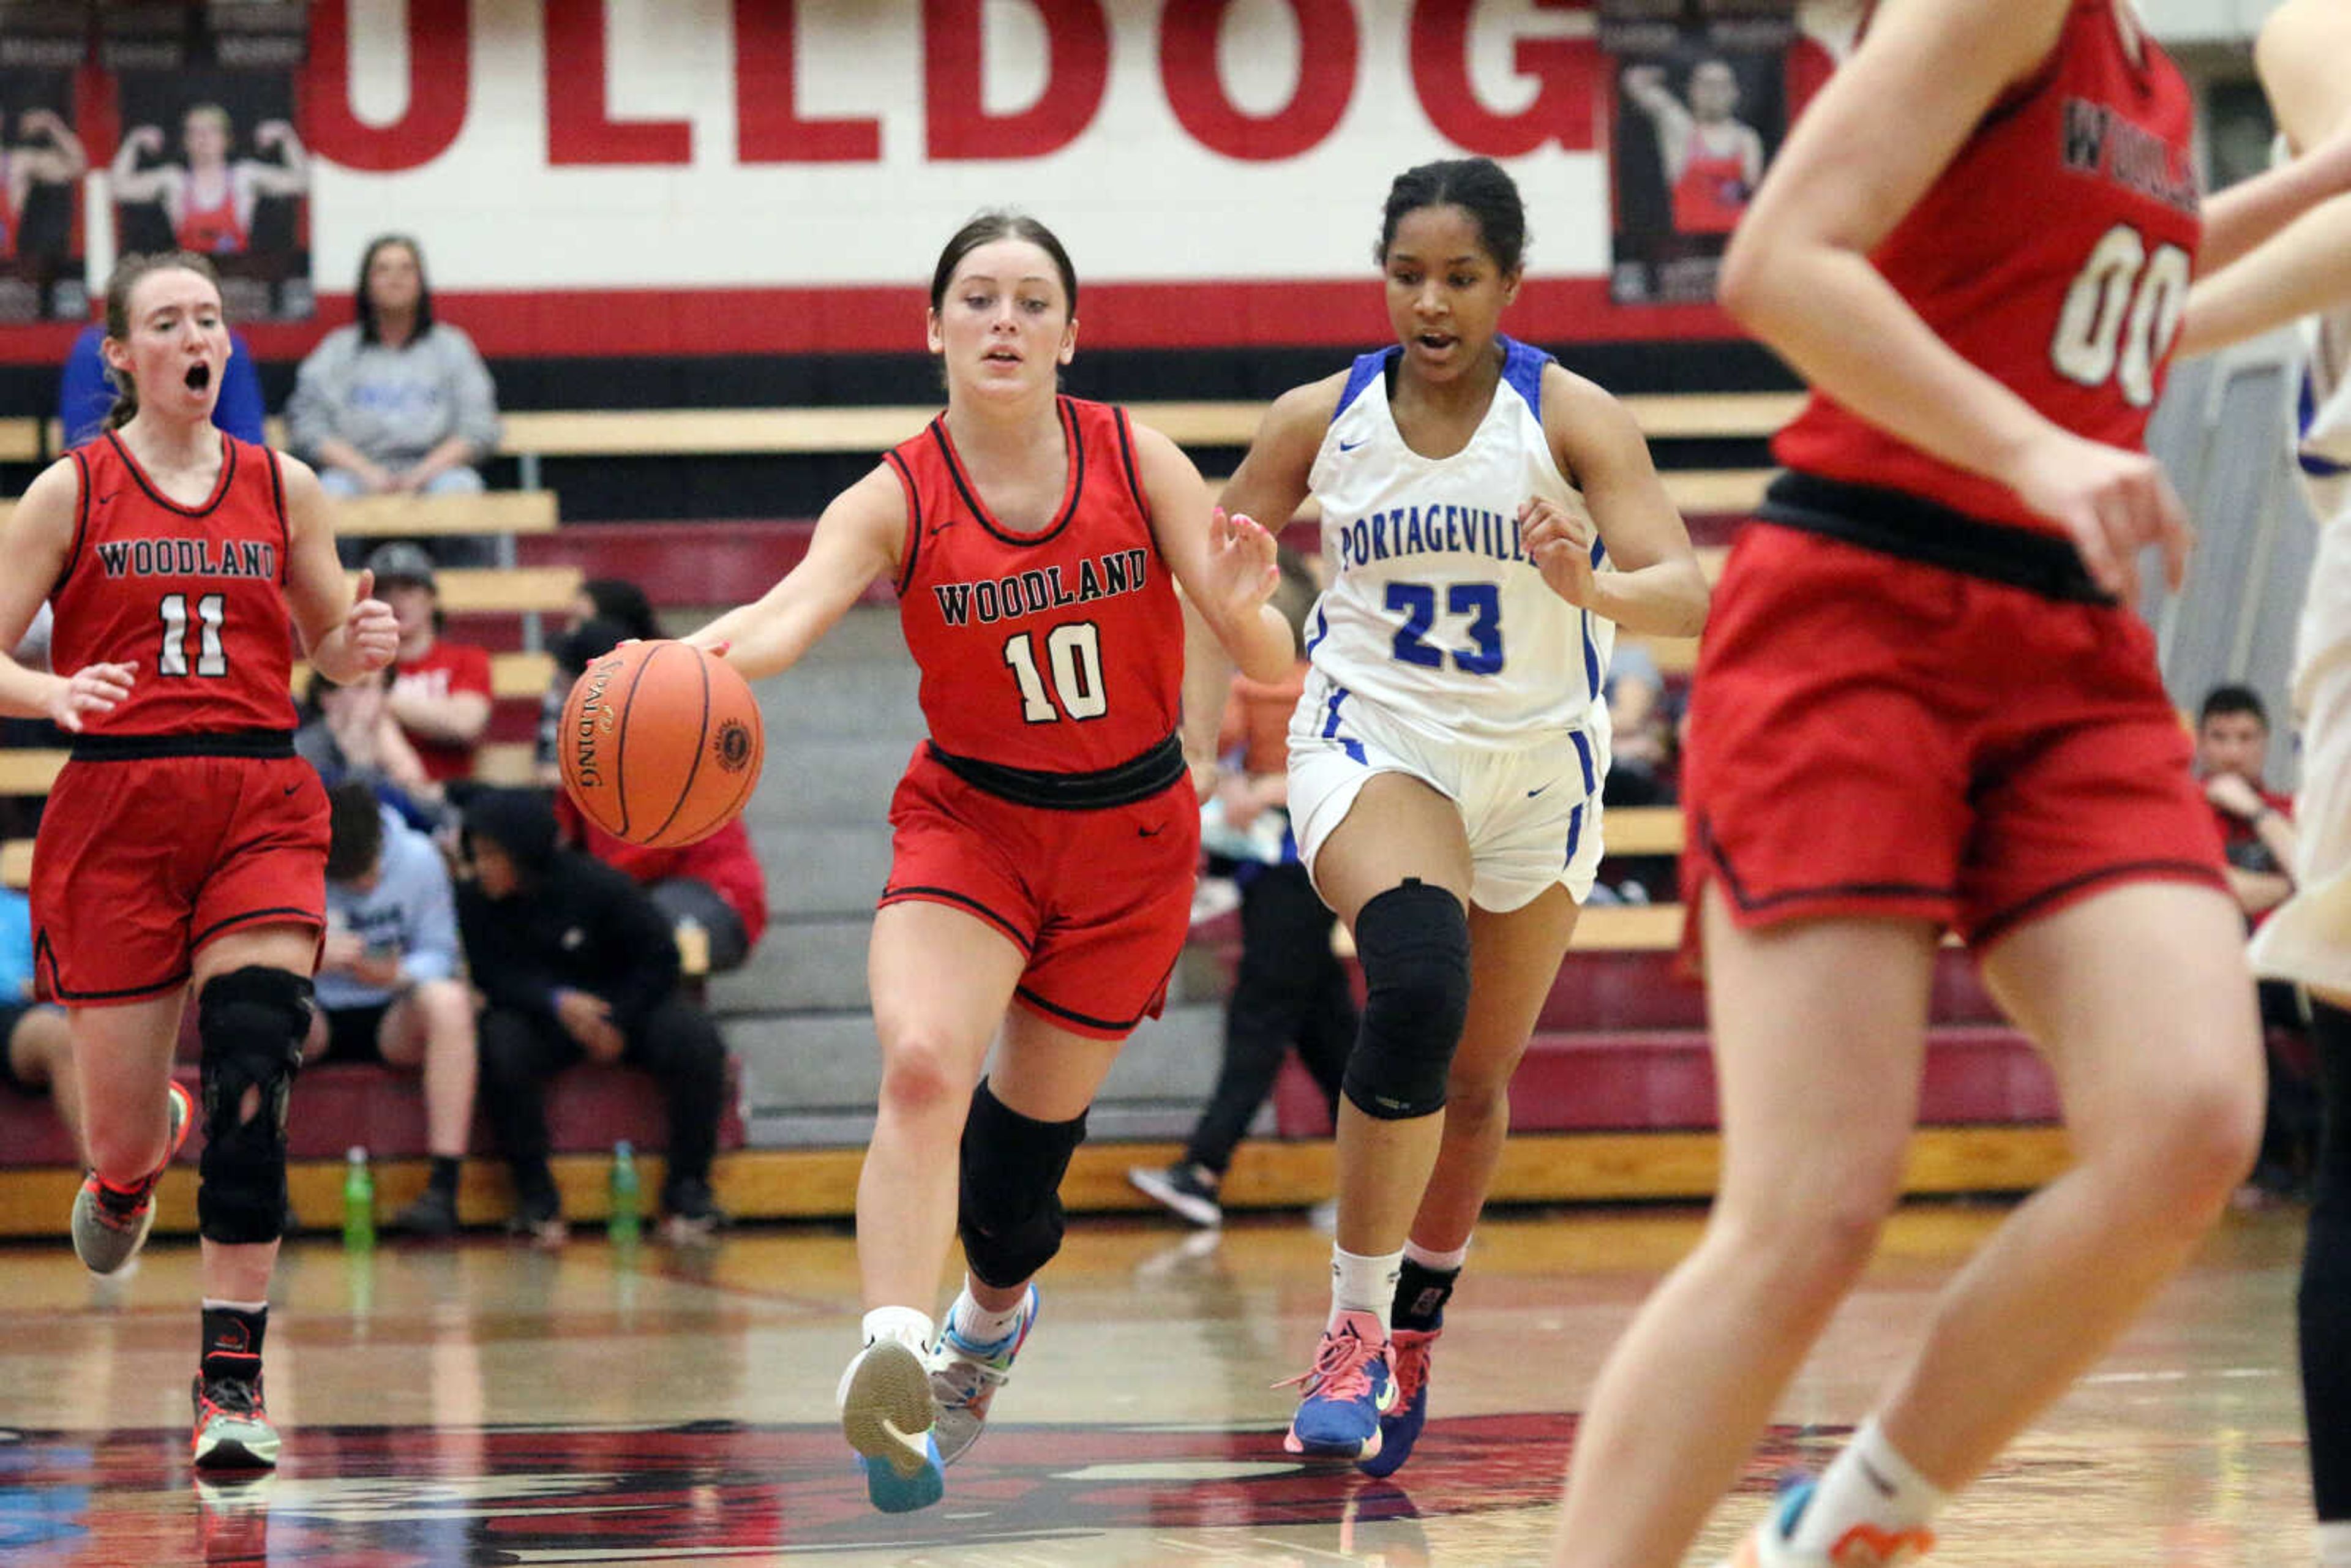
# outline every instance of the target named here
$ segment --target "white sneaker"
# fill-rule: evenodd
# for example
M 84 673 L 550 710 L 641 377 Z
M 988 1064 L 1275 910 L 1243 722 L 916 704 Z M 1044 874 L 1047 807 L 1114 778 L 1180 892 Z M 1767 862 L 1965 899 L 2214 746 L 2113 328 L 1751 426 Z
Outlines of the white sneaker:
M 934 1436 L 936 1415 L 924 1359 L 911 1347 L 895 1340 L 879 1340 L 864 1347 L 845 1370 L 837 1392 L 844 1437 L 859 1455 L 872 1502 L 884 1512 L 906 1511 L 936 1502 L 943 1494 L 942 1463 Z

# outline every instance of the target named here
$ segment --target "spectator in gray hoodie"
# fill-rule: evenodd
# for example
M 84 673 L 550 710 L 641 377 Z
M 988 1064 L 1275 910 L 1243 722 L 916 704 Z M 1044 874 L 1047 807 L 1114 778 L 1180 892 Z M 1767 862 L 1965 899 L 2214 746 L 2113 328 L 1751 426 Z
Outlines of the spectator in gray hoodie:
M 493 382 L 471 339 L 458 327 L 434 319 L 432 297 L 416 241 L 390 234 L 372 240 L 363 256 L 355 298 L 356 322 L 329 333 L 302 363 L 286 412 L 292 450 L 317 468 L 323 488 L 342 497 L 400 493 L 435 495 L 478 492 L 485 486 L 475 465 L 493 452 L 500 433 Z M 442 539 L 441 564 L 474 564 L 486 558 L 486 550 L 472 540 Z
M 459 943 L 450 872 L 433 840 L 407 826 L 362 780 L 338 783 L 329 792 L 331 834 L 327 868 L 328 927 L 316 981 L 317 1009 L 305 1061 L 377 1061 L 405 1069 L 422 1068 L 432 1174 L 425 1192 L 393 1217 L 393 1226 L 419 1234 L 444 1236 L 455 1232 L 457 1184 L 474 1113 L 477 1065 L 475 1005 L 459 967 Z

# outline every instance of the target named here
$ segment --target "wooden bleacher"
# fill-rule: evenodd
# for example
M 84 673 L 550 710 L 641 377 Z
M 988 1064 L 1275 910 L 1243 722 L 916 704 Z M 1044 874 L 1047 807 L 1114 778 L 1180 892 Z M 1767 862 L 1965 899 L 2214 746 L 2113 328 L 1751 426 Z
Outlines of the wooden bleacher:
M 31 417 L 0 418 L 0 462 L 27 463 L 39 461 L 43 455 L 41 421 Z
M 799 455 L 883 450 L 918 432 L 939 412 L 936 404 L 830 407 L 520 412 L 503 413 L 499 454 L 522 458 L 611 455 Z M 1761 439 L 1774 433 L 1801 407 L 1802 394 L 1787 392 L 1639 394 L 1620 399 L 1651 439 L 1708 437 Z M 1133 402 L 1125 405 L 1134 418 L 1185 446 L 1243 447 L 1249 444 L 1268 405 L 1261 401 Z

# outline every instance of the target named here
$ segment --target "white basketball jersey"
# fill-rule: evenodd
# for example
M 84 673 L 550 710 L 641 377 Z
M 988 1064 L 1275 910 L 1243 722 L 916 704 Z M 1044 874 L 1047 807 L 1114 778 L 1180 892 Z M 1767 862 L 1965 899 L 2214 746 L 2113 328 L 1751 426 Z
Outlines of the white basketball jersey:
M 1615 632 L 1612 622 L 1570 605 L 1551 589 L 1520 544 L 1517 509 L 1529 497 L 1546 497 L 1576 515 L 1586 515 L 1583 497 L 1558 468 L 1541 424 L 1540 386 L 1550 355 L 1503 337 L 1506 362 L 1486 415 L 1467 444 L 1450 458 L 1426 458 L 1406 446 L 1393 418 L 1385 376 L 1400 348 L 1358 357 L 1309 476 L 1321 507 L 1323 556 L 1337 572 L 1307 622 L 1306 645 L 1312 665 L 1339 689 L 1333 706 L 1352 693 L 1435 737 L 1487 745 L 1510 744 L 1532 733 L 1583 729 L 1605 744 L 1606 711 L 1600 699 Z M 1604 548 L 1594 539 L 1594 567 L 1607 570 Z

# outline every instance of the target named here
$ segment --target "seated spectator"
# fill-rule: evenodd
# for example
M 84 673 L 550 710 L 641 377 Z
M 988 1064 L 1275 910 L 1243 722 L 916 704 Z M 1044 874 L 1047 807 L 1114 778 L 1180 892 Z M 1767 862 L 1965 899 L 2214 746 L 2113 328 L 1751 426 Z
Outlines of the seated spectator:
M 566 796 L 558 795 L 557 807 L 562 839 L 624 873 L 644 889 L 674 926 L 698 925 L 706 936 L 709 973 L 727 973 L 740 967 L 764 931 L 768 917 L 765 875 L 746 827 L 739 817 L 696 843 L 673 848 L 646 848 L 615 837 L 587 820 Z M 624 629 L 619 622 L 593 618 L 563 638 L 558 654 L 559 678 L 577 679 L 590 662 L 618 645 Z
M 1634 808 L 1672 805 L 1677 797 L 1678 724 L 1662 674 L 1646 648 L 1620 640 L 1612 657 L 1604 692 L 1612 727 L 1611 760 L 1604 783 L 1604 807 Z M 1603 862 L 1592 898 L 1596 902 L 1648 903 L 1670 902 L 1678 896 L 1677 856 L 1668 855 L 1611 856 Z
M 1287 810 L 1287 730 L 1310 667 L 1301 657 L 1287 680 L 1268 684 L 1236 674 L 1217 733 L 1218 764 L 1202 809 L 1202 841 L 1212 868 L 1227 867 L 1238 893 L 1242 947 L 1225 1012 L 1219 1074 L 1177 1160 L 1166 1167 L 1136 1166 L 1126 1172 L 1130 1184 L 1195 1225 L 1209 1229 L 1222 1225 L 1221 1184 L 1242 1138 L 1273 1088 L 1283 1060 L 1294 1047 L 1334 1116 L 1345 1064 L 1360 1022 L 1347 969 L 1332 950 L 1333 915 L 1318 895 L 1299 856 Z M 1281 552 L 1284 579 L 1272 599 L 1301 635 L 1316 591 L 1312 580 L 1287 549 Z
M 35 1000 L 34 952 L 28 899 L 15 889 L 0 889 L 0 1081 L 27 1094 L 50 1093 L 58 1116 L 78 1152 L 82 1143 L 78 1080 L 75 1075 L 67 1016 L 62 1009 Z
M 2242 685 L 2222 685 L 2208 693 L 2199 711 L 2195 762 L 2222 839 L 2227 877 L 2252 931 L 2292 894 L 2295 838 L 2291 798 L 2267 789 L 2262 778 L 2271 737 L 2265 708 L 2257 694 Z M 2262 1146 L 2246 1196 L 2249 1201 L 2295 1195 L 2305 1187 L 2315 1155 L 2320 1106 L 2312 1068 L 2308 1025 L 2300 993 L 2288 982 L 2264 979 L 2256 983 L 2269 1062 L 2268 1097 Z
M 405 825 L 362 781 L 350 779 L 329 791 L 331 837 L 326 871 L 328 923 L 316 978 L 316 1012 L 303 1057 L 308 1061 L 379 1061 L 422 1072 L 432 1171 L 425 1191 L 392 1218 L 394 1228 L 442 1238 L 455 1233 L 457 1186 L 475 1108 L 476 1040 L 472 995 L 461 976 L 453 890 L 447 867 L 433 841 Z
M 68 448 L 84 444 L 102 433 L 119 391 L 99 349 L 105 335 L 104 323 L 93 322 L 78 336 L 65 361 L 59 389 L 58 413 L 65 445 Z M 216 429 L 254 444 L 265 444 L 265 404 L 259 379 L 248 347 L 242 335 L 231 330 L 231 355 L 223 371 L 219 395 L 212 418 Z
M 700 1238 L 724 1220 L 708 1186 L 726 1090 L 725 1048 L 713 1019 L 680 989 L 677 952 L 664 914 L 623 873 L 558 844 L 554 810 L 535 791 L 485 789 L 466 802 L 463 846 L 473 873 L 457 895 L 458 922 L 475 985 L 485 1000 L 479 1025 L 482 1101 L 504 1156 L 511 1166 L 517 1197 L 514 1228 L 547 1245 L 559 1244 L 566 1233 L 551 1170 L 543 1099 L 547 1080 L 576 1061 L 626 1062 L 653 1075 L 668 1101 L 669 1137 L 662 1199 L 674 1239 Z
M 611 622 L 616 629 L 598 651 L 624 639 L 653 640 L 664 636 L 646 595 L 635 583 L 621 579 L 594 579 L 585 581 L 570 604 L 565 634 L 577 633 L 593 621 Z M 571 686 L 586 665 L 586 657 L 576 657 L 560 636 L 553 644 L 557 667 L 543 695 L 534 752 L 534 774 L 538 783 L 550 789 L 559 783 L 556 732 Z
M 485 486 L 476 465 L 495 451 L 499 431 L 493 381 L 469 337 L 458 327 L 436 320 L 417 242 L 402 235 L 382 235 L 371 242 L 362 258 L 355 295 L 355 324 L 331 331 L 301 364 L 287 412 L 290 447 L 315 468 L 330 496 L 478 493 Z M 444 564 L 484 564 L 492 558 L 487 540 L 453 537 L 436 539 L 432 547 Z
M 363 783 L 409 827 L 429 832 L 436 831 L 447 821 L 445 789 L 427 774 L 421 757 L 389 712 L 386 674 L 378 670 L 341 686 L 313 672 L 307 692 L 303 720 L 293 737 L 296 753 L 313 765 L 329 789 L 347 780 Z
M 397 541 L 381 546 L 367 559 L 378 594 L 395 612 L 401 640 L 387 702 L 391 716 L 414 747 L 428 778 L 438 783 L 470 778 L 477 747 L 488 725 L 492 703 L 491 658 L 486 649 L 440 638 L 442 620 L 433 560 L 416 544 Z

